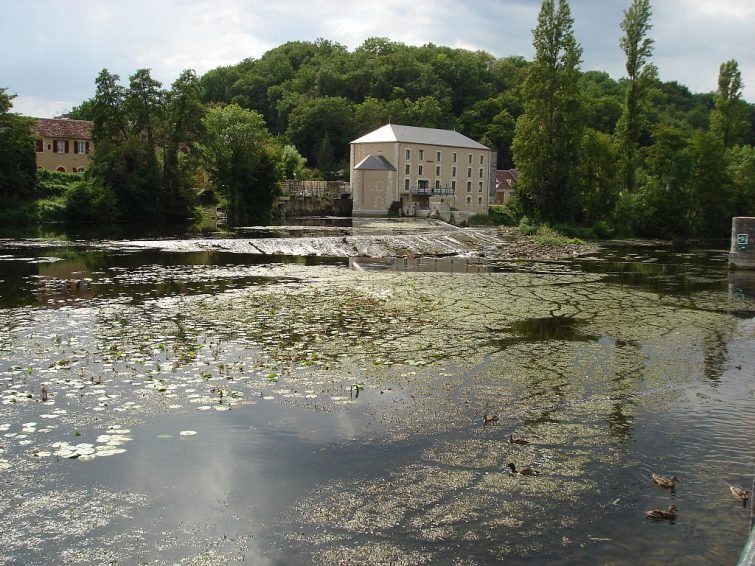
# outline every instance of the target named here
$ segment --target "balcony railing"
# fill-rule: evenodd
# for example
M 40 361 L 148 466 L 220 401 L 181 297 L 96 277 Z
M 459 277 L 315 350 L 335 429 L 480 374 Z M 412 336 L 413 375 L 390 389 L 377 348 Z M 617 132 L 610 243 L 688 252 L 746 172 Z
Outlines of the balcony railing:
M 446 196 L 455 194 L 455 189 L 448 187 L 419 186 L 418 186 L 410 187 L 409 186 L 409 190 L 404 189 L 404 192 L 408 192 L 411 194 L 421 196 L 428 196 L 441 195 Z

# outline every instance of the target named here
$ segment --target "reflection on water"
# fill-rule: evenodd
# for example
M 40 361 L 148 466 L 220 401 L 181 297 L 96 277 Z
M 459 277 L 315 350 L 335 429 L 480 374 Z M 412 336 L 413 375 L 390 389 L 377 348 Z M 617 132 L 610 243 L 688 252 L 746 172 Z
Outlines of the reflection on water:
M 728 276 L 729 302 L 732 313 L 745 317 L 752 316 L 755 312 L 755 270 L 731 270 Z
M 478 258 L 454 257 L 395 257 L 385 258 L 349 257 L 349 268 L 358 271 L 379 271 L 384 270 L 414 272 L 472 273 L 485 273 L 491 271 L 491 267 Z
M 748 534 L 748 513 L 728 492 L 730 483 L 749 484 L 754 462 L 746 440 L 755 436 L 755 323 L 749 274 L 730 273 L 717 250 L 682 250 L 656 245 L 611 245 L 591 259 L 546 263 L 519 262 L 504 267 L 473 258 L 435 257 L 324 259 L 205 250 L 169 251 L 93 242 L 44 243 L 4 242 L 0 266 L 0 519 L 11 527 L 0 532 L 0 558 L 9 563 L 113 563 L 389 564 L 533 564 L 689 564 L 734 563 Z M 675 523 L 645 521 L 644 512 L 674 504 L 680 509 Z M 649 477 L 654 472 L 681 478 L 674 491 L 658 488 Z M 511 475 L 506 463 L 539 468 L 539 477 Z M 80 445 L 76 458 L 60 454 L 60 442 Z M 100 449 L 109 443 L 126 451 L 110 455 Z M 527 439 L 528 444 L 510 444 L 509 435 Z M 500 417 L 483 427 L 483 414 Z

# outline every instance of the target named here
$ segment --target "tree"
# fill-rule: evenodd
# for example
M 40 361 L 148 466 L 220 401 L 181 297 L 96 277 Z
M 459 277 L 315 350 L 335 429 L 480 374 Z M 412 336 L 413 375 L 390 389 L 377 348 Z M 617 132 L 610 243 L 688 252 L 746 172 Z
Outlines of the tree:
M 711 132 L 698 131 L 693 137 L 690 146 L 693 161 L 693 165 L 689 179 L 691 202 L 689 221 L 696 235 L 708 237 L 725 237 L 729 232 L 734 211 L 735 200 L 724 146 L 721 139 Z
M 34 147 L 34 139 L 31 130 L 34 120 L 10 112 L 15 95 L 7 95 L 7 89 L 0 87 L 0 195 L 5 197 L 30 196 L 34 191 L 36 180 L 36 157 Z
M 321 98 L 302 98 L 289 116 L 287 135 L 288 141 L 297 147 L 303 156 L 311 162 L 316 162 L 319 148 L 326 133 L 334 150 L 336 162 L 348 157 L 349 144 L 353 137 L 353 104 L 344 97 L 323 97 Z
M 158 124 L 160 99 L 159 84 L 151 79 L 147 70 L 141 70 L 131 77 L 131 89 L 126 89 L 118 83 L 119 77 L 103 69 L 96 79 L 97 88 L 93 101 L 93 140 L 97 149 L 93 155 L 90 173 L 102 185 L 103 189 L 114 193 L 121 219 L 146 221 L 157 219 L 159 196 L 162 187 L 160 169 L 156 155 L 155 134 Z
M 652 27 L 650 20 L 652 12 L 649 0 L 634 0 L 629 9 L 625 11 L 621 27 L 625 34 L 620 41 L 620 45 L 626 56 L 626 67 L 628 79 L 624 109 L 616 129 L 622 156 L 622 171 L 624 188 L 630 192 L 634 190 L 636 185 L 636 170 L 638 166 L 638 151 L 640 139 L 645 125 L 645 114 L 653 82 L 656 80 L 657 70 L 649 61 L 652 55 L 654 41 L 647 36 Z
M 249 221 L 256 222 L 264 221 L 269 217 L 279 190 L 281 156 L 276 152 L 262 115 L 255 111 L 244 109 L 237 105 L 232 104 L 227 106 L 210 108 L 204 120 L 207 133 L 201 147 L 213 183 L 218 191 L 228 202 L 229 221 L 233 224 Z
M 164 217 L 186 218 L 190 214 L 193 204 L 193 196 L 190 191 L 193 177 L 199 165 L 199 155 L 192 147 L 203 137 L 204 131 L 203 119 L 205 112 L 205 108 L 201 101 L 202 87 L 194 71 L 185 69 L 172 85 L 171 89 L 165 96 L 163 167 L 162 176 L 163 187 L 159 209 Z
M 282 153 L 283 175 L 285 179 L 300 179 L 304 177 L 306 163 L 306 159 L 300 155 L 295 146 L 289 144 L 283 146 Z
M 124 108 L 125 89 L 119 83 L 119 76 L 108 72 L 107 69 L 102 69 L 95 80 L 96 90 L 95 96 L 92 100 L 92 117 L 93 125 L 92 134 L 99 151 L 100 144 L 107 143 L 113 143 L 126 138 L 128 134 L 126 124 Z
M 317 156 L 317 165 L 321 174 L 325 179 L 329 179 L 335 168 L 335 164 L 336 162 L 333 148 L 330 142 L 328 134 L 326 132 L 321 142 Z
M 588 128 L 585 129 L 582 141 L 579 171 L 579 176 L 582 195 L 580 216 L 579 220 L 588 224 L 592 224 L 600 220 L 606 220 L 606 211 L 612 211 L 617 201 L 616 151 L 611 135 Z
M 741 142 L 748 126 L 748 107 L 741 99 L 743 84 L 737 62 L 733 59 L 721 64 L 718 81 L 718 88 L 714 98 L 715 107 L 710 116 L 711 129 L 721 140 L 725 147 L 729 148 Z
M 573 22 L 567 0 L 559 0 L 556 7 L 554 0 L 544 0 L 538 18 L 538 24 L 534 31 L 535 58 L 523 87 L 524 99 L 524 112 L 517 121 L 513 146 L 514 161 L 521 174 L 518 184 L 518 191 L 525 213 L 542 221 L 553 222 L 571 221 L 577 217 L 577 169 L 583 127 L 578 82 L 582 51 L 573 34 Z

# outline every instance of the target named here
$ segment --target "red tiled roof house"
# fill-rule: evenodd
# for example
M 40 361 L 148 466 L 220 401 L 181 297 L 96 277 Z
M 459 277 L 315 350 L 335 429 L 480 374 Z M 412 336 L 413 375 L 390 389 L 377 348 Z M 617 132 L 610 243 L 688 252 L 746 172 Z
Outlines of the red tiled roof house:
M 94 149 L 91 131 L 93 122 L 81 120 L 39 118 L 33 128 L 34 133 L 37 137 L 36 144 L 37 167 L 54 171 L 65 172 L 82 173 L 89 167 L 91 155 Z

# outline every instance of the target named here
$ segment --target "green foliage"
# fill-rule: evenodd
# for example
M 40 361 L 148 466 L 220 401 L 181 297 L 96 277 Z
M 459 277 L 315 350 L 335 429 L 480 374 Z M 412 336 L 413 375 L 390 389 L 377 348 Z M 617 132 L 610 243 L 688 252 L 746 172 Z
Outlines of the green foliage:
M 100 224 L 110 223 L 116 220 L 118 213 L 115 196 L 106 188 L 99 184 L 90 182 L 86 180 L 82 180 L 72 186 L 65 196 L 65 204 L 63 214 L 67 222 L 79 224 L 81 223 Z
M 715 106 L 710 119 L 711 129 L 719 138 L 727 149 L 741 142 L 747 129 L 748 124 L 747 120 L 748 116 L 747 107 L 741 100 L 741 93 L 743 84 L 737 62 L 734 59 L 721 64 L 718 81 L 718 88 L 714 98 Z
M 42 169 L 37 170 L 37 191 L 43 198 L 61 196 L 65 194 L 75 184 L 81 182 L 81 175 L 72 173 L 64 173 Z
M 534 240 L 541 244 L 549 246 L 564 246 L 570 244 L 576 244 L 583 243 L 578 238 L 570 238 L 562 234 L 557 230 L 546 224 L 545 224 L 538 227 L 532 235 Z
M 505 206 L 497 206 L 490 206 L 488 216 L 492 224 L 496 225 L 515 226 L 518 224 L 517 216 L 514 211 Z
M 521 174 L 516 187 L 525 212 L 541 221 L 569 221 L 576 218 L 578 209 L 577 172 L 583 125 L 578 85 L 581 48 L 574 38 L 572 18 L 567 0 L 559 0 L 557 8 L 553 0 L 545 0 L 540 11 L 537 28 L 533 32 L 536 55 L 524 85 L 525 111 L 517 120 L 513 148 L 514 160 Z
M 263 222 L 269 219 L 273 205 L 279 193 L 282 170 L 282 154 L 273 143 L 262 116 L 257 112 L 244 109 L 237 105 L 232 104 L 227 106 L 210 108 L 205 118 L 206 138 L 200 148 L 206 160 L 213 184 L 218 192 L 228 203 L 229 222 L 234 225 L 244 222 Z
M 519 229 L 521 234 L 526 235 L 533 235 L 537 230 L 537 225 L 530 220 L 527 216 L 523 216 L 520 220 L 519 225 Z
M 34 146 L 34 139 L 31 132 L 31 128 L 34 121 L 10 112 L 14 95 L 7 94 L 7 89 L 0 87 L 0 196 L 4 198 L 30 196 L 34 193 L 36 174 L 36 160 Z
M 620 41 L 620 45 L 626 56 L 627 84 L 625 103 L 622 115 L 616 127 L 616 133 L 620 148 L 623 185 L 626 190 L 633 191 L 636 186 L 636 174 L 638 166 L 638 149 L 645 126 L 649 100 L 657 74 L 656 67 L 649 62 L 652 55 L 654 40 L 648 36 L 651 29 L 650 19 L 652 12 L 649 0 L 633 0 L 631 7 L 625 12 L 621 27 L 625 34 Z
M 323 97 L 303 100 L 294 109 L 289 117 L 287 136 L 288 140 L 299 149 L 302 155 L 312 162 L 318 162 L 318 153 L 325 137 L 328 136 L 328 143 L 333 147 L 334 157 L 337 160 L 348 157 L 349 144 L 353 137 L 353 104 L 344 97 Z
M 286 179 L 304 179 L 306 175 L 305 172 L 305 168 L 307 160 L 301 156 L 295 146 L 288 144 L 283 146 L 281 153 L 281 157 L 283 170 L 283 177 Z

